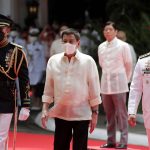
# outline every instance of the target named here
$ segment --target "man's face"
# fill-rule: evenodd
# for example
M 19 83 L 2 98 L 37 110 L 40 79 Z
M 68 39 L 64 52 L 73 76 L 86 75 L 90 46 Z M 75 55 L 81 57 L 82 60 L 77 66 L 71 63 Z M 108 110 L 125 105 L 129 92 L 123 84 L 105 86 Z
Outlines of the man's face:
M 70 35 L 64 34 L 62 38 L 62 42 L 65 43 L 69 43 L 74 45 L 79 46 L 79 41 L 77 40 L 76 39 L 74 35 L 75 34 L 68 34 Z
M 77 49 L 79 45 L 79 40 L 76 39 L 74 35 L 75 34 L 64 34 L 62 38 L 62 42 L 64 43 L 64 51 L 67 56 L 71 56 L 75 55 Z
M 106 26 L 105 26 L 103 31 L 104 37 L 105 37 L 107 41 L 111 41 L 115 38 L 117 34 L 117 30 L 115 29 L 114 28 L 112 25 L 108 25 Z
M 11 29 L 9 28 L 11 27 L 5 26 L 3 27 L 2 28 L 1 26 L 0 31 L 3 32 L 5 37 L 7 37 Z

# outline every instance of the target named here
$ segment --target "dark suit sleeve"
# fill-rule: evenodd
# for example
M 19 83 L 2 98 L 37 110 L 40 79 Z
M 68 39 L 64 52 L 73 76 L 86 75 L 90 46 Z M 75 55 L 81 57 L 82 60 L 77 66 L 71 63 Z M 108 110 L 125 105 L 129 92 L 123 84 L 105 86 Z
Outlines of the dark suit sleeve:
M 30 87 L 29 83 L 28 68 L 26 57 L 26 56 L 22 49 L 18 49 L 17 57 L 16 70 L 19 82 L 20 93 L 21 101 L 21 107 L 30 107 L 30 99 L 29 95 Z

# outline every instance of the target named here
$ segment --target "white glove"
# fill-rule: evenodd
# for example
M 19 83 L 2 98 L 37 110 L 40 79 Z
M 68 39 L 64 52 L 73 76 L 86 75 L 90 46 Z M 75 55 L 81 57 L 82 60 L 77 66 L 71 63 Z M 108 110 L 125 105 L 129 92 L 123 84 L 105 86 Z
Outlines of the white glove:
M 30 114 L 30 110 L 26 108 L 21 108 L 19 115 L 19 118 L 17 118 L 21 121 L 23 121 L 27 120 Z

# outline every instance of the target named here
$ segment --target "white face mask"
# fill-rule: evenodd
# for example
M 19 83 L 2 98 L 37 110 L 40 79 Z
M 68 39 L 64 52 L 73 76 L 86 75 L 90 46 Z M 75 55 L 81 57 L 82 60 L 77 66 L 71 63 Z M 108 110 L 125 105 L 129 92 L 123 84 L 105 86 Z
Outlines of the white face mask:
M 28 39 L 29 37 L 28 41 L 29 39 L 29 43 L 31 43 L 37 41 L 38 37 L 34 36 L 29 36 Z
M 68 43 L 65 43 L 64 46 L 65 52 L 67 55 L 74 54 L 76 51 L 76 45 Z
M 18 37 L 19 35 L 20 34 L 16 31 L 11 31 L 9 35 L 12 37 Z

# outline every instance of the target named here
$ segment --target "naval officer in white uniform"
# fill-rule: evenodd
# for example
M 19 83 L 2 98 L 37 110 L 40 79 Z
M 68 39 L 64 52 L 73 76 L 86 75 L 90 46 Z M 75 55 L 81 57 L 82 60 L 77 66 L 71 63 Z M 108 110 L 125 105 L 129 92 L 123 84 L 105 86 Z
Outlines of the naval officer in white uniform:
M 142 99 L 142 109 L 143 113 L 144 123 L 146 130 L 148 138 L 149 146 L 149 150 L 150 148 L 150 53 L 147 53 L 147 54 L 140 56 L 137 63 L 134 71 L 133 78 L 131 83 L 129 96 L 128 109 L 128 115 L 129 113 L 128 121 L 130 126 L 134 127 L 136 124 L 136 116 L 138 107 L 141 99 Z

